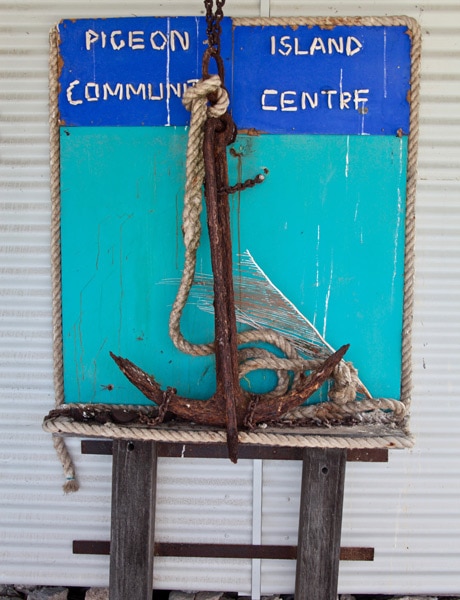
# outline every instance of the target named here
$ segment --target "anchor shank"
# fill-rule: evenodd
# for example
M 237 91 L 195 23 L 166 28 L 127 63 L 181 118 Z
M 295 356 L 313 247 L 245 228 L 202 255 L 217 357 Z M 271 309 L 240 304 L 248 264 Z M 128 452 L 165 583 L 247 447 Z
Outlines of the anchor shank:
M 205 192 L 212 267 L 214 282 L 215 345 L 216 365 L 216 378 L 217 384 L 216 395 L 226 416 L 227 440 L 229 455 L 232 461 L 236 463 L 238 441 L 237 416 L 238 408 L 244 410 L 242 406 L 244 399 L 239 383 L 238 370 L 237 337 L 232 268 L 232 251 L 228 194 L 219 191 L 228 187 L 226 147 L 233 139 L 234 126 L 231 119 L 225 115 L 223 119 L 210 118 L 206 121 L 204 136 Z

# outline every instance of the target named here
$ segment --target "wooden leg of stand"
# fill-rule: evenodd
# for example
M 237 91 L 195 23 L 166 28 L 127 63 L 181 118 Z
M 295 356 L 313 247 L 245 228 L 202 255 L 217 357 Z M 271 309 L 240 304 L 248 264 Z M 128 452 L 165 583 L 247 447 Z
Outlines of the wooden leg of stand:
M 304 450 L 297 561 L 295 600 L 336 600 L 337 592 L 344 484 L 346 459 L 346 450 L 313 448 Z
M 110 600 L 151 600 L 153 583 L 154 531 L 157 458 L 156 442 L 146 442 L 115 440 L 113 446 L 112 505 L 110 559 Z

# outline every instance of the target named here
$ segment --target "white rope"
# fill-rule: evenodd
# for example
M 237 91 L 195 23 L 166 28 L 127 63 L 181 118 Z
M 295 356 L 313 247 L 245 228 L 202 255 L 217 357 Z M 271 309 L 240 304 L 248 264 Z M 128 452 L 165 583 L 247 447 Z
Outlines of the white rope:
M 301 447 L 369 448 L 409 448 L 413 446 L 413 439 L 401 431 L 394 429 L 382 430 L 375 433 L 363 431 L 358 435 L 350 428 L 351 434 L 342 433 L 338 435 L 332 433 L 328 434 L 299 433 L 272 431 L 268 428 L 254 431 L 240 431 L 238 435 L 240 444 L 260 444 L 274 446 Z M 102 425 L 77 422 L 61 417 L 46 420 L 43 426 L 44 430 L 50 433 L 59 435 L 66 434 L 71 434 L 83 437 L 107 437 L 113 439 L 125 439 L 182 443 L 226 443 L 226 431 L 222 430 L 184 428 L 148 428 L 132 426 L 120 426 L 109 423 Z
M 49 119 L 50 131 L 50 188 L 52 208 L 51 221 L 51 265 L 52 287 L 53 339 L 54 379 L 55 403 L 59 407 L 64 401 L 63 365 L 62 344 L 62 325 L 61 312 L 62 308 L 61 291 L 60 199 L 60 142 L 58 101 L 59 87 L 59 67 L 58 60 L 59 36 L 57 30 L 53 29 L 50 33 L 50 70 L 49 74 L 50 96 L 50 115 Z M 53 440 L 55 450 L 63 468 L 65 477 L 63 488 L 65 493 L 77 491 L 79 487 L 73 462 L 65 441 L 61 439 Z
M 227 93 L 221 84 L 220 78 L 216 74 L 205 80 L 201 80 L 193 87 L 187 88 L 183 98 L 183 102 L 186 108 L 191 111 L 191 116 L 186 155 L 186 181 L 184 198 L 183 221 L 183 233 L 185 250 L 184 267 L 178 291 L 170 314 L 169 325 L 169 335 L 178 349 L 185 353 L 197 356 L 203 356 L 213 353 L 213 344 L 193 344 L 186 340 L 181 331 L 180 324 L 182 313 L 188 298 L 192 286 L 196 268 L 196 255 L 201 235 L 202 188 L 205 174 L 203 153 L 204 125 L 208 116 L 217 117 L 222 115 L 226 112 L 229 102 Z M 216 93 L 218 99 L 215 105 L 208 107 L 208 97 L 209 93 Z

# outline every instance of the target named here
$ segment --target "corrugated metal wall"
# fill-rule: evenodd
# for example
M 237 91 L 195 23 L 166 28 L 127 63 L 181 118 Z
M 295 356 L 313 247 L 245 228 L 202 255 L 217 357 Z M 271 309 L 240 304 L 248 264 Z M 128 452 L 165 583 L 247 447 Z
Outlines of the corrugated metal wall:
M 56 461 L 49 436 L 41 432 L 41 419 L 53 404 L 48 165 L 47 82 L 48 29 L 62 17 L 202 14 L 201 1 L 167 1 L 133 2 L 74 0 L 21 2 L 0 0 L 0 446 L 0 582 L 79 585 L 106 585 L 108 580 L 108 558 L 71 556 L 72 539 L 109 539 L 111 463 L 109 457 L 79 457 L 77 440 L 71 442 L 82 484 L 80 493 L 65 497 L 61 491 L 61 470 Z M 341 592 L 410 593 L 460 593 L 460 437 L 459 378 L 460 164 L 460 6 L 458 0 L 417 4 L 402 0 L 324 3 L 311 1 L 265 0 L 257 1 L 228 0 L 227 14 L 235 16 L 338 15 L 408 14 L 420 20 L 423 32 L 422 96 L 417 214 L 417 268 L 414 339 L 414 386 L 411 424 L 417 440 L 415 450 L 393 452 L 388 465 L 348 465 L 342 544 L 376 546 L 375 563 L 341 563 L 340 584 Z M 300 474 L 299 465 L 242 461 L 236 468 L 225 461 L 163 460 L 160 464 L 157 529 L 159 538 L 169 541 L 251 542 L 260 536 L 265 543 L 293 543 L 296 534 Z M 286 562 L 213 561 L 158 559 L 154 581 L 158 588 L 236 590 L 258 596 L 261 573 L 262 593 L 293 591 L 294 565 Z

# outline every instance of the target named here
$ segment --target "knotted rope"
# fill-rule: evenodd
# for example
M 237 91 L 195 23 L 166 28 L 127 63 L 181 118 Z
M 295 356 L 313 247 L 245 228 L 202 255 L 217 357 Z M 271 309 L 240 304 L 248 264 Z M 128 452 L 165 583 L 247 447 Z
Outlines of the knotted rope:
M 185 250 L 184 267 L 177 294 L 170 314 L 169 325 L 169 335 L 178 349 L 187 354 L 198 356 L 213 354 L 213 344 L 193 344 L 184 338 L 180 329 L 180 320 L 193 283 L 196 267 L 196 255 L 201 236 L 202 189 L 205 173 L 203 153 L 204 125 L 207 117 L 219 117 L 226 113 L 229 102 L 228 94 L 221 84 L 219 76 L 214 75 L 206 79 L 202 79 L 193 87 L 187 88 L 183 98 L 183 104 L 191 112 L 191 116 L 186 155 L 186 178 L 183 214 L 183 234 Z M 212 93 L 217 95 L 217 101 L 214 105 L 208 106 L 208 95 Z

